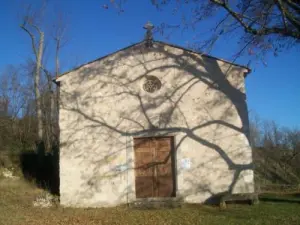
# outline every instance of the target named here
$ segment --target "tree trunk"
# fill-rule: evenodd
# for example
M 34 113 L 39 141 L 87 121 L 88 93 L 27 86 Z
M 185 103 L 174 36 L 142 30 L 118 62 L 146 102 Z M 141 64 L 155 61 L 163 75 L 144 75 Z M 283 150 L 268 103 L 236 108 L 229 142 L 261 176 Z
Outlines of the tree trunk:
M 36 64 L 36 68 L 34 78 L 34 87 L 36 106 L 37 120 L 38 140 L 37 139 L 39 145 L 43 140 L 43 123 L 42 118 L 41 99 L 39 87 L 41 70 L 42 66 L 42 60 L 44 44 L 44 34 L 42 31 L 40 34 L 40 38 L 39 42 L 37 58 Z
M 56 47 L 56 54 L 55 58 L 56 64 L 56 74 L 55 74 L 57 78 L 59 74 L 59 57 L 60 43 L 60 38 L 55 39 L 57 40 Z
M 47 74 L 48 84 L 48 90 L 49 102 L 49 106 L 48 111 L 46 108 L 46 115 L 47 115 L 46 119 L 47 125 L 46 123 L 47 129 L 47 137 L 48 147 L 47 151 L 52 151 L 53 146 L 54 142 L 54 103 L 54 97 L 52 83 L 52 78 L 50 73 Z

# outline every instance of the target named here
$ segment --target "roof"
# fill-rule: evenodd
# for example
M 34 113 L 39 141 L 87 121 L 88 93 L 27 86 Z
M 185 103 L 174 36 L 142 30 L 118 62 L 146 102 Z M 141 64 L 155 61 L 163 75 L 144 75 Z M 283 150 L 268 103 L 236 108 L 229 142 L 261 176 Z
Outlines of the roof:
M 240 67 L 245 69 L 248 71 L 245 76 L 251 72 L 251 69 L 245 65 L 237 64 L 233 62 L 217 57 L 203 53 L 195 51 L 191 49 L 176 45 L 161 41 L 153 41 L 153 43 L 157 43 L 169 46 L 176 48 L 181 49 L 185 51 L 189 52 L 203 56 L 217 60 L 230 64 L 234 66 Z M 118 50 L 114 52 L 104 56 L 88 62 L 81 65 L 73 69 L 63 73 L 56 77 L 54 80 L 56 83 L 56 80 L 64 75 L 65 75 L 82 67 L 92 63 L 106 58 L 117 53 L 128 49 L 132 47 L 137 46 L 141 44 L 145 43 L 144 39 L 143 41 L 130 45 L 124 48 Z

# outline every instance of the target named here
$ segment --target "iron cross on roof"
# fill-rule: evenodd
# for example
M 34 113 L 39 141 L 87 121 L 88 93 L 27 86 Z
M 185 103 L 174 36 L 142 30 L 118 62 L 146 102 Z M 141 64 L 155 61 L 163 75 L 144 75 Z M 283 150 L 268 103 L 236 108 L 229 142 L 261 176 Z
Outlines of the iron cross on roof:
M 147 48 L 148 47 L 152 47 L 153 43 L 153 35 L 152 31 L 154 27 L 154 25 L 150 22 L 148 21 L 144 26 L 143 28 L 147 30 L 146 32 L 145 39 Z

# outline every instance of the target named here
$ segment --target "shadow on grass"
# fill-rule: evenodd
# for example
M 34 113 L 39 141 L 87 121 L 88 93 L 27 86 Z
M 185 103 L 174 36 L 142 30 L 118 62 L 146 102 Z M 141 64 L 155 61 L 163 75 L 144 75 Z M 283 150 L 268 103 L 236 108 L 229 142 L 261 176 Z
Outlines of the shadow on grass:
M 45 154 L 44 152 L 40 153 L 33 152 L 25 152 L 20 155 L 21 168 L 24 178 L 30 181 L 35 181 L 38 187 L 48 190 L 51 193 L 57 195 L 59 194 L 59 159 L 58 148 L 54 148 L 51 153 Z
M 262 202 L 266 202 L 283 203 L 296 203 L 300 204 L 300 194 L 283 194 L 279 195 L 273 194 L 264 194 L 260 196 L 259 199 Z

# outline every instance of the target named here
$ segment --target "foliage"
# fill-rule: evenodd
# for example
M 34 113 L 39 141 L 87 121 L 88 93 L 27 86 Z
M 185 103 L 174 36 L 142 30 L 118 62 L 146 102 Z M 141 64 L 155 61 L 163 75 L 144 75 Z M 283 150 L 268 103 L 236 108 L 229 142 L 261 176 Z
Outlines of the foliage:
M 253 159 L 255 167 L 254 174 L 255 172 L 255 184 L 258 189 L 266 190 L 263 188 L 272 184 L 280 185 L 278 184 L 294 185 L 298 185 L 300 182 L 300 178 L 299 167 L 294 165 L 299 159 L 293 161 L 292 163 L 284 161 L 284 151 L 276 149 L 271 150 L 263 148 L 253 148 Z
M 253 156 L 255 165 L 256 181 L 257 184 L 275 183 L 288 184 L 298 184 L 300 180 L 300 132 L 299 128 L 289 128 L 280 126 L 273 121 L 263 121 L 256 115 L 252 115 L 250 122 L 250 141 L 253 148 Z
M 37 121 L 35 107 L 33 84 L 33 72 L 31 62 L 18 66 L 8 66 L 0 75 L 0 79 L 1 83 L 0 88 L 0 99 L 3 99 L 7 104 L 0 113 L 0 152 L 5 151 L 14 152 L 18 151 L 31 150 L 35 149 L 35 142 L 37 139 Z M 51 110 L 56 112 L 57 108 L 55 103 L 50 111 L 50 103 L 51 99 L 50 92 L 47 86 L 47 80 L 43 79 L 42 80 L 39 87 L 41 95 L 40 99 L 41 101 L 42 121 L 44 129 L 43 132 L 43 138 L 46 144 L 48 143 L 47 149 L 51 148 L 50 142 L 57 141 L 57 116 L 50 115 Z

